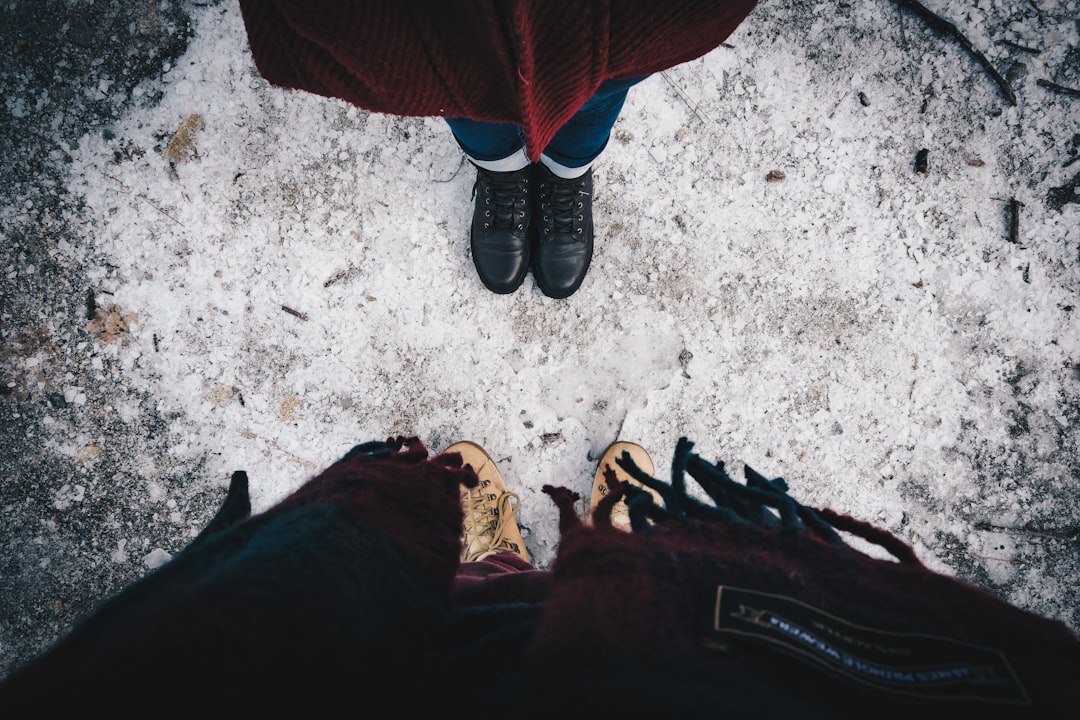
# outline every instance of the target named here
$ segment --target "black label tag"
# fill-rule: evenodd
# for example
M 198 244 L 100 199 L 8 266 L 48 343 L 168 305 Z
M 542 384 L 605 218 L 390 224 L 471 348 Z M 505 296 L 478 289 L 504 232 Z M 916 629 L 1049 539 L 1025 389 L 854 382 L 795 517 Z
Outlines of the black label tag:
M 737 637 L 787 652 L 828 672 L 880 691 L 927 700 L 982 702 L 1028 706 L 1031 701 L 1003 654 L 997 650 L 935 635 L 889 632 L 855 625 L 789 597 L 720 585 L 709 588 L 707 641 L 712 645 L 725 646 L 727 640 Z

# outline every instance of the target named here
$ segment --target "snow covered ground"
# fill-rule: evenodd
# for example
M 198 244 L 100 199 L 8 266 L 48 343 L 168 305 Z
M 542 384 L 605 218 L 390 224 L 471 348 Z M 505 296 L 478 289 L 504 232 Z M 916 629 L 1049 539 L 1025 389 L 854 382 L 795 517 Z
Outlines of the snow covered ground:
M 98 600 L 182 548 L 212 515 L 234 469 L 247 470 L 257 513 L 360 441 L 417 434 L 433 452 L 464 438 L 486 447 L 521 500 L 519 522 L 535 562 L 551 563 L 558 539 L 555 509 L 539 489 L 547 482 L 590 494 L 596 458 L 616 438 L 642 443 L 664 476 L 678 437 L 689 437 L 703 456 L 787 479 L 794 498 L 881 525 L 911 543 L 928 566 L 970 579 L 1017 605 L 1080 627 L 1080 446 L 1080 335 L 1077 322 L 1080 232 L 1080 99 L 1041 83 L 1080 88 L 1080 13 L 1076 0 L 928 0 L 925 5 L 955 24 L 1010 82 L 1015 105 L 962 47 L 893 0 L 823 3 L 765 0 L 723 48 L 635 86 L 595 173 L 596 256 L 583 287 L 567 301 L 545 298 L 530 279 L 510 297 L 485 291 L 467 254 L 472 175 L 441 119 L 373 115 L 333 100 L 271 87 L 256 74 L 234 3 L 51 3 L 55 39 L 71 38 L 62 16 L 96 6 L 104 33 L 84 44 L 85 65 L 54 74 L 66 93 L 40 85 L 41 70 L 14 63 L 4 73 L 4 137 L 34 135 L 41 175 L 14 172 L 0 216 L 5 261 L 3 333 L 4 545 L 0 656 L 7 667 L 26 659 Z M 123 38 L 183 38 L 189 13 L 191 42 L 170 53 L 124 48 Z M 3 37 L 11 45 L 30 32 L 28 21 Z M 140 77 L 121 68 L 159 58 Z

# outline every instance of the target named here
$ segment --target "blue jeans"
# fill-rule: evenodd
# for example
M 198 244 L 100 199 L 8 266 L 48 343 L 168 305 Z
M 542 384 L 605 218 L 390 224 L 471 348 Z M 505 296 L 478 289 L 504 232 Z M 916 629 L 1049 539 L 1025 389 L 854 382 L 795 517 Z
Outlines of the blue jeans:
M 545 158 L 568 169 L 587 167 L 604 150 L 610 137 L 611 130 L 620 113 L 630 87 L 644 80 L 648 75 L 629 79 L 604 81 L 590 99 L 586 101 L 573 117 L 562 126 L 543 151 Z M 487 163 L 503 160 L 520 153 L 524 158 L 524 138 L 518 125 L 480 121 L 464 118 L 445 118 L 460 147 L 470 158 Z

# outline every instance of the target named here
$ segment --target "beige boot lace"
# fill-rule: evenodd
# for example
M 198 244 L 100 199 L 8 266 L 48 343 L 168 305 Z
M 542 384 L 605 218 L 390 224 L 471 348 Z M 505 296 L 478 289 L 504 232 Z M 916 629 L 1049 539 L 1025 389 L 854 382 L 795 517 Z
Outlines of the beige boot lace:
M 504 536 L 509 522 L 515 522 L 514 518 L 520 498 L 515 493 L 505 492 L 499 497 L 482 491 L 489 483 L 483 480 L 479 487 L 470 492 L 464 503 L 464 535 L 461 559 L 466 562 L 477 561 L 494 554 L 507 551 L 522 555 L 521 547 Z

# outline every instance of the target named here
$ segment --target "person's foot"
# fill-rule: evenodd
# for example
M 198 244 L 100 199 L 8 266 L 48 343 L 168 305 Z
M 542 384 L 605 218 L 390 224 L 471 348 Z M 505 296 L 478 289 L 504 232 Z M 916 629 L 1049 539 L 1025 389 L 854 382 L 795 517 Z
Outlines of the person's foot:
M 578 178 L 564 179 L 555 175 L 542 163 L 537 163 L 535 198 L 536 244 L 533 249 L 533 273 L 537 284 L 545 295 L 559 299 L 568 297 L 579 288 L 589 267 L 593 253 L 592 176 L 591 168 Z
M 531 562 L 515 518 L 519 496 L 507 491 L 493 460 L 481 446 L 469 441 L 460 441 L 446 448 L 442 453 L 460 453 L 464 465 L 470 466 L 479 478 L 479 484 L 474 488 L 461 487 L 464 523 L 460 561 L 465 562 L 476 561 L 501 552 L 514 552 L 526 561 Z
M 653 495 L 653 502 L 662 506 L 662 500 L 656 491 L 645 487 L 615 462 L 616 458 L 621 458 L 624 452 L 628 452 L 635 465 L 646 474 L 653 476 L 655 471 L 652 459 L 644 448 L 635 443 L 624 441 L 617 441 L 608 446 L 598 462 L 595 476 L 589 513 L 595 524 L 596 507 L 610 491 L 608 483 L 610 477 L 628 483 Z M 619 530 L 630 531 L 631 527 L 628 504 L 624 495 L 612 508 L 610 517 L 612 526 Z
M 521 170 L 510 172 L 494 172 L 477 167 L 477 177 L 472 191 L 475 202 L 470 235 L 472 258 L 482 283 L 490 290 L 499 294 L 510 294 L 519 287 L 528 271 L 530 262 L 530 227 L 532 204 L 530 195 L 531 169 L 527 166 Z

